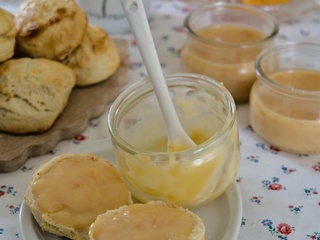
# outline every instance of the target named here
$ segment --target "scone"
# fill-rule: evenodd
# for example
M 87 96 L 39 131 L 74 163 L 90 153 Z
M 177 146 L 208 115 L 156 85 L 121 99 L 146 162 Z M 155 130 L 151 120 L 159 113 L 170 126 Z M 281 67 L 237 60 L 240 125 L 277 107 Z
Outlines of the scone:
M 21 5 L 15 17 L 16 28 L 17 32 L 17 51 L 26 54 L 31 57 L 36 58 L 46 58 L 56 60 L 62 60 L 76 48 L 79 46 L 82 41 L 86 31 L 87 25 L 87 14 L 78 6 L 74 0 L 26 0 Z
M 19 59 L 10 59 L 0 65 L 0 131 L 16 134 L 38 133 L 43 132 L 49 129 L 67 105 L 69 96 L 75 84 L 75 74 L 72 69 L 58 62 L 46 59 L 40 59 L 23 58 Z
M 116 168 L 107 160 L 99 156 L 91 154 L 64 154 L 54 158 L 39 168 L 34 174 L 27 189 L 24 199 L 26 204 L 30 209 L 36 220 L 44 231 L 48 231 L 54 234 L 77 240 L 84 240 L 89 239 L 88 231 L 90 226 L 95 220 L 97 216 L 109 210 L 118 208 L 123 205 L 131 204 L 131 195 L 124 184 Z
M 98 216 L 96 220 L 90 227 L 89 235 L 91 240 L 162 240 L 166 239 L 185 240 L 205 240 L 205 227 L 201 218 L 194 213 L 184 208 L 173 205 L 163 201 L 151 201 L 144 204 L 137 203 L 127 206 L 123 206 L 118 209 L 108 211 L 105 213 Z
M 85 36 L 83 41 L 78 48 L 67 57 L 63 62 L 65 64 L 72 68 L 75 71 L 77 80 L 76 81 L 76 86 L 86 86 L 100 82 L 107 79 L 109 77 L 114 74 L 120 65 L 120 56 L 117 48 L 113 41 L 109 37 L 107 33 L 102 29 L 96 26 L 89 25 Z
M 0 9 L 0 62 L 2 62 L 12 57 L 14 53 L 16 38 L 16 31 L 15 26 L 14 15 L 7 11 L 1 8 Z

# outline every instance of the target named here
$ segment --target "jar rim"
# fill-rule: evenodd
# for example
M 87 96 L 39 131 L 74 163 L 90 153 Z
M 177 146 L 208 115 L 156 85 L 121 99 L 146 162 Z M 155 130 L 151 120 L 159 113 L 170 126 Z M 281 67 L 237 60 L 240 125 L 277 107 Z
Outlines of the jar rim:
M 165 78 L 167 82 L 174 81 L 175 78 L 186 78 L 193 80 L 189 82 L 192 82 L 198 80 L 210 84 L 216 88 L 219 88 L 222 92 L 222 96 L 225 98 L 227 114 L 226 121 L 221 129 L 217 132 L 214 135 L 204 142 L 191 149 L 188 149 L 176 152 L 170 152 L 170 154 L 174 154 L 178 158 L 191 154 L 195 155 L 196 154 L 207 150 L 213 147 L 211 146 L 226 138 L 228 133 L 236 123 L 236 106 L 232 96 L 228 90 L 221 84 L 213 79 L 203 75 L 191 73 L 173 73 L 169 74 L 165 74 Z M 138 153 L 148 155 L 153 155 L 155 154 L 160 157 L 163 156 L 168 155 L 168 152 L 157 152 L 139 149 L 126 142 L 121 136 L 117 133 L 115 123 L 115 118 L 119 112 L 118 108 L 126 98 L 127 96 L 131 94 L 134 89 L 142 85 L 151 84 L 150 78 L 145 78 L 127 87 L 115 100 L 112 104 L 109 110 L 108 115 L 108 128 L 112 139 L 116 141 L 118 146 L 125 151 L 133 154 Z M 197 82 L 193 83 L 197 85 Z
M 275 18 L 270 14 L 262 10 L 250 6 L 246 6 L 242 4 L 217 2 L 218 3 L 214 3 L 206 4 L 195 9 L 190 12 L 186 17 L 184 21 L 184 27 L 189 36 L 205 44 L 210 46 L 227 47 L 247 48 L 262 44 L 275 38 L 279 31 L 279 25 Z M 260 15 L 267 19 L 269 19 L 273 26 L 273 29 L 270 34 L 269 34 L 262 39 L 257 41 L 250 42 L 244 43 L 234 43 L 218 42 L 201 36 L 195 31 L 194 31 L 190 25 L 191 18 L 196 15 L 197 15 L 203 11 L 212 8 L 217 8 L 217 9 L 221 8 L 244 9 Z
M 261 63 L 264 58 L 270 54 L 281 51 L 291 51 L 296 49 L 309 50 L 313 52 L 317 52 L 320 56 L 320 44 L 307 42 L 287 42 L 279 45 L 272 46 L 263 50 L 257 57 L 255 61 L 255 66 L 257 78 L 261 80 L 264 83 L 276 89 L 289 95 L 294 94 L 298 96 L 308 97 L 320 97 L 320 91 L 316 91 L 304 90 L 286 86 L 278 83 L 274 81 L 266 75 L 261 66 Z

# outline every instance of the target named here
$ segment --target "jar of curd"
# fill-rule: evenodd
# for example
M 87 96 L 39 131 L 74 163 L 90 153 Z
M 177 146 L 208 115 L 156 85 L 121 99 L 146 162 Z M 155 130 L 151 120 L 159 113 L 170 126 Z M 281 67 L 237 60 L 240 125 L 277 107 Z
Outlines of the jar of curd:
M 206 4 L 192 11 L 186 18 L 184 24 L 187 34 L 187 39 L 185 43 L 182 47 L 181 56 L 182 67 L 183 71 L 203 74 L 223 83 L 226 88 L 230 91 L 236 103 L 248 101 L 251 87 L 256 79 L 254 65 L 254 61 L 260 52 L 271 44 L 278 32 L 279 28 L 277 23 L 272 16 L 261 10 L 251 7 L 239 4 L 214 3 L 212 4 Z
M 108 127 L 116 154 L 120 172 L 129 189 L 135 198 L 143 202 L 151 200 L 160 199 L 185 207 L 193 207 L 203 204 L 220 196 L 234 180 L 238 170 L 240 155 L 235 103 L 232 97 L 225 87 L 217 82 L 207 77 L 194 74 L 172 74 L 165 76 L 171 97 L 180 120 L 183 127 L 196 144 L 194 148 L 173 152 L 167 150 L 168 141 L 166 128 L 151 81 L 147 79 L 138 82 L 128 87 L 113 103 L 108 114 Z
M 317 11 L 319 4 L 314 0 L 303 0 L 305 1 L 297 0 L 231 0 L 231 3 L 235 3 L 248 5 L 253 6 L 267 12 L 272 15 L 281 23 L 288 23 L 288 21 L 292 21 L 304 15 Z
M 249 114 L 251 124 L 255 132 L 263 139 L 273 146 L 284 151 L 300 154 L 307 154 L 320 153 L 320 51 L 320 45 L 308 43 L 287 43 L 267 49 L 258 56 L 256 63 L 256 71 L 258 79 L 252 89 L 250 97 L 250 110 Z

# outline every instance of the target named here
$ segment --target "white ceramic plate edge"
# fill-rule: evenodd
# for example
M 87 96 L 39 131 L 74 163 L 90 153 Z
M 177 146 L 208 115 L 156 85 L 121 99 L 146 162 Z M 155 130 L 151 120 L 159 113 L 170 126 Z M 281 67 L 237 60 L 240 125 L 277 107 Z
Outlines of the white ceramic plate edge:
M 189 209 L 198 214 L 204 221 L 206 228 L 206 240 L 236 240 L 239 234 L 242 217 L 242 202 L 240 190 L 234 181 L 224 194 L 217 199 L 205 205 L 195 209 Z M 22 203 L 19 215 L 19 235 L 21 240 L 59 240 L 64 239 L 42 231 L 34 219 L 29 209 L 23 201 Z M 96 141 L 78 147 L 73 153 L 92 153 L 106 157 L 110 161 L 117 166 L 115 162 L 115 156 L 113 150 L 111 141 L 108 139 L 104 139 Z M 217 227 L 215 226 L 224 220 L 224 226 L 222 230 L 221 226 Z M 217 229 L 221 230 L 218 232 L 213 231 Z M 227 209 L 223 208 L 227 205 Z

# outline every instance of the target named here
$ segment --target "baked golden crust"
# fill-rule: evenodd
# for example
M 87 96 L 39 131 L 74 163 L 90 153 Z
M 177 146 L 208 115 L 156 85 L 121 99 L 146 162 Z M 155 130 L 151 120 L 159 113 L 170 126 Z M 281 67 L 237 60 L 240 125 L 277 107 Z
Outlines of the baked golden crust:
M 82 41 L 86 31 L 87 25 L 87 16 L 83 10 L 78 6 L 74 0 L 57 0 L 53 1 L 43 0 L 26 0 L 21 5 L 16 15 L 15 20 L 17 35 L 17 50 L 30 56 L 36 58 L 44 58 L 56 60 L 62 60 L 76 48 L 77 48 Z
M 16 38 L 16 31 L 15 26 L 14 15 L 7 11 L 1 8 L 0 9 L 0 62 L 4 61 L 12 57 L 14 53 Z
M 52 125 L 56 119 L 62 112 L 67 104 L 69 96 L 75 84 L 75 74 L 70 68 L 58 62 L 47 59 L 40 59 L 23 58 L 19 59 L 10 59 L 0 65 L 0 131 L 16 134 L 23 134 L 47 131 Z
M 96 26 L 92 25 L 88 25 L 87 31 L 83 41 L 78 48 L 67 57 L 63 62 L 74 70 L 77 78 L 76 83 L 77 86 L 86 86 L 100 82 L 105 80 L 109 77 L 114 74 L 120 65 L 120 56 L 117 47 L 109 37 L 107 33 L 102 29 Z

